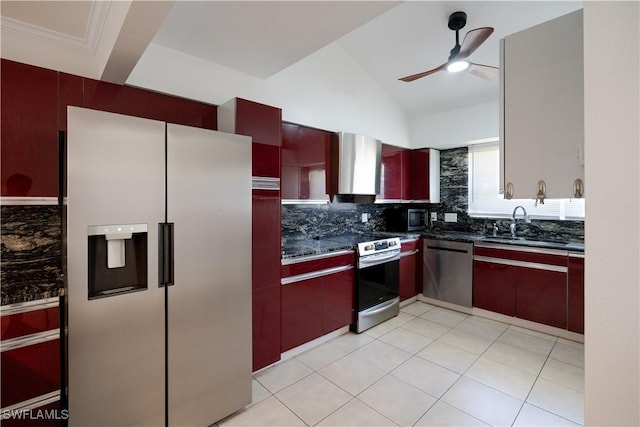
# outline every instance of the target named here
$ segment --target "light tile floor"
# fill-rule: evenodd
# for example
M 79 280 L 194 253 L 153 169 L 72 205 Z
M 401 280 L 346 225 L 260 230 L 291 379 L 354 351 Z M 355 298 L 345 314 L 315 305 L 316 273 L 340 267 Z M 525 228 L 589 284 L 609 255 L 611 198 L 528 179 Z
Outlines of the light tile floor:
M 398 316 L 361 334 L 345 334 L 295 357 L 253 375 L 253 404 L 220 422 L 220 426 L 473 426 L 574 426 L 584 424 L 584 348 L 582 344 L 475 316 L 471 316 L 416 301 L 403 308 Z

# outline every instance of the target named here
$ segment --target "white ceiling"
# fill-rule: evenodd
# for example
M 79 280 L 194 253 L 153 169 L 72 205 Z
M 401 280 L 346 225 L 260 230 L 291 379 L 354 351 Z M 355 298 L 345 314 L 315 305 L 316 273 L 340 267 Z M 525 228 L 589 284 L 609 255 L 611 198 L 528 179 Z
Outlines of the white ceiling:
M 498 80 L 488 81 L 467 73 L 452 74 L 441 72 L 410 83 L 400 82 L 398 78 L 433 68 L 445 62 L 455 41 L 455 33 L 447 28 L 448 15 L 460 9 L 468 14 L 467 26 L 461 31 L 461 39 L 466 32 L 477 27 L 492 26 L 496 31 L 470 58 L 473 62 L 499 66 L 499 40 L 507 35 L 581 8 L 582 1 L 410 1 L 404 2 L 358 1 L 178 1 L 112 1 L 76 2 L 2 1 L 2 57 L 123 84 L 150 41 L 259 78 L 266 79 L 333 42 L 339 43 L 409 116 L 448 110 L 494 100 L 498 98 Z M 90 68 L 81 66 L 97 56 L 100 60 Z M 77 45 L 94 43 L 87 48 L 78 50 Z

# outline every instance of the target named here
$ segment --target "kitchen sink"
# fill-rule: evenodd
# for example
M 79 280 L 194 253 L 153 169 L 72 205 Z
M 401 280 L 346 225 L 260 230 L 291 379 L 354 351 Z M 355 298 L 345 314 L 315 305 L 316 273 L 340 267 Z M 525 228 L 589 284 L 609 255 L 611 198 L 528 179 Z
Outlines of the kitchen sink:
M 516 241 L 527 240 L 523 237 L 522 237 L 502 236 L 486 236 L 481 239 L 483 240 L 496 240 L 505 241 L 503 240 L 510 241 Z

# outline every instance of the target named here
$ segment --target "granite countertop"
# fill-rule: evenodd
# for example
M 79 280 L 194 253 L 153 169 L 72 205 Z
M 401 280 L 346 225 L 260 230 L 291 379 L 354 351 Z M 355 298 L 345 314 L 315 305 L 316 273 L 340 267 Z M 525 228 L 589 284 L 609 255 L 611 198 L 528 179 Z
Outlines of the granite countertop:
M 443 240 L 459 241 L 472 243 L 479 242 L 519 246 L 534 247 L 544 249 L 566 250 L 572 252 L 584 252 L 584 243 L 576 242 L 561 242 L 532 240 L 521 238 L 513 239 L 508 236 L 493 237 L 476 233 L 434 230 L 429 230 L 421 232 L 377 232 L 373 235 L 355 234 L 345 234 L 332 236 L 314 237 L 307 236 L 293 239 L 287 239 L 282 242 L 282 260 L 306 256 L 318 255 L 341 250 L 352 250 L 357 243 L 369 240 L 374 238 L 399 237 L 401 241 L 406 240 L 414 240 L 420 237 Z
M 339 235 L 329 236 L 315 237 L 308 236 L 292 239 L 285 239 L 282 243 L 282 260 L 306 256 L 318 255 L 341 250 L 353 250 L 356 244 L 362 242 L 379 238 L 399 237 L 401 241 L 406 240 L 414 240 L 420 237 L 419 233 L 377 232 L 369 235 L 353 233 L 347 233 Z
M 433 230 L 429 230 L 421 233 L 422 237 L 436 239 L 469 242 L 482 242 L 487 243 L 534 247 L 548 249 L 554 249 L 565 250 L 573 252 L 584 252 L 584 243 L 580 242 L 565 242 L 538 240 L 534 240 L 522 238 L 518 238 L 514 239 L 509 236 L 502 235 L 497 237 L 483 235 L 478 233 L 458 232 Z

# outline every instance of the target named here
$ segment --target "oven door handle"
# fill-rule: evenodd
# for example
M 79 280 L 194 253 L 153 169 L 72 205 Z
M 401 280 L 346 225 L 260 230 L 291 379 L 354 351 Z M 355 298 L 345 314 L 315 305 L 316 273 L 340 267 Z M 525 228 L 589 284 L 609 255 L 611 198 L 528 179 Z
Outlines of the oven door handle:
M 395 260 L 400 258 L 400 251 L 395 251 L 390 254 L 386 254 L 374 255 L 363 257 L 359 259 L 359 267 L 367 266 L 371 266 L 386 262 Z
M 383 305 L 381 306 L 376 306 L 377 308 L 376 309 L 371 311 L 367 310 L 365 310 L 359 313 L 360 318 L 361 317 L 368 317 L 373 316 L 377 314 L 386 310 L 392 306 L 397 303 L 397 298 L 394 298 Z

